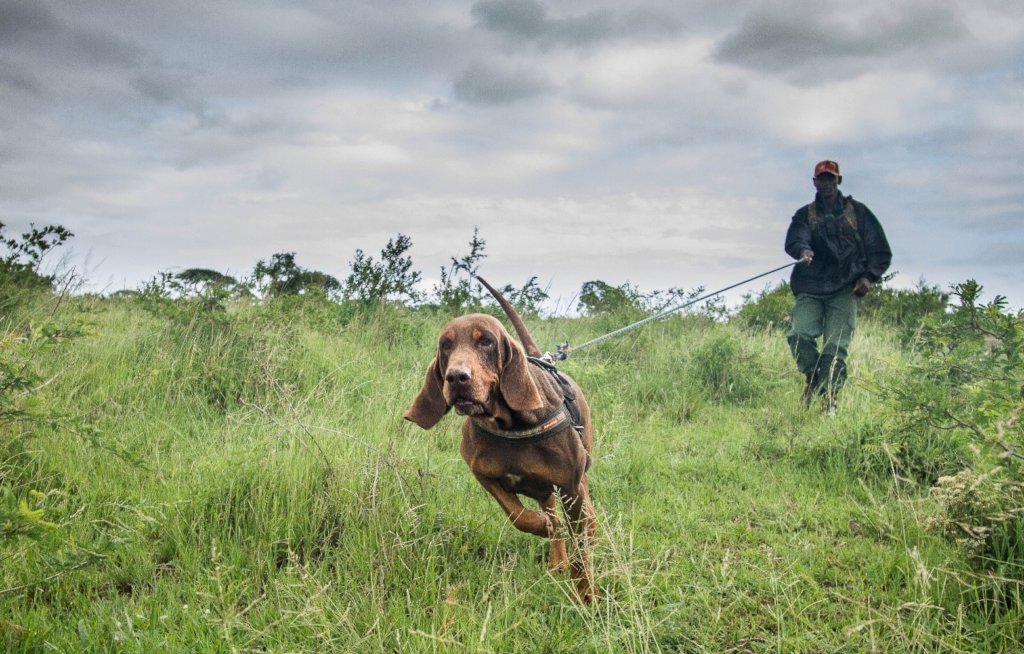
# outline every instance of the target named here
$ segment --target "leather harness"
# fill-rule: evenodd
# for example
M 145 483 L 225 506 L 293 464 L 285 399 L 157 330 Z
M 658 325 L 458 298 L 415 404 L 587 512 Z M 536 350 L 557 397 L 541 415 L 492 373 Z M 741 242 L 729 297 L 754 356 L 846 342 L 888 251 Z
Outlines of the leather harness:
M 866 258 L 864 246 L 858 225 L 855 207 L 852 196 L 846 196 L 844 199 L 844 207 L 840 216 L 850 227 L 859 252 L 862 257 Z M 808 224 L 813 232 L 821 219 L 818 215 L 815 201 L 807 205 L 807 212 Z
M 562 390 L 563 402 L 534 426 L 512 430 L 504 430 L 485 425 L 482 421 L 472 418 L 472 424 L 480 434 L 493 439 L 507 442 L 526 443 L 535 442 L 548 438 L 570 426 L 574 428 L 578 434 L 582 434 L 581 416 L 575 395 L 567 379 L 561 375 L 553 364 L 536 357 L 528 357 L 528 361 L 552 375 Z

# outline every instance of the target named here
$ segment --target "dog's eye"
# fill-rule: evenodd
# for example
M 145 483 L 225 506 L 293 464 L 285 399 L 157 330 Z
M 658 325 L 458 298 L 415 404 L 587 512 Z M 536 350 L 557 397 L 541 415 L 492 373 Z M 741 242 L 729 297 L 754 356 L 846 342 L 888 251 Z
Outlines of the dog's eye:
M 439 343 L 439 348 L 442 352 L 446 352 L 450 351 L 453 347 L 453 342 L 449 340 L 444 340 Z
M 494 339 L 488 336 L 483 336 L 478 339 L 478 345 L 482 348 L 489 348 L 494 347 L 495 343 Z

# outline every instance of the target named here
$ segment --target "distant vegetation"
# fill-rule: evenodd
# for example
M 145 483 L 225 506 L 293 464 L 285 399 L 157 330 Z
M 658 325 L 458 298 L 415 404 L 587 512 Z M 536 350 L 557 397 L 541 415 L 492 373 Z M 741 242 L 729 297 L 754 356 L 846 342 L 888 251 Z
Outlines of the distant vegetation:
M 543 543 L 514 531 L 459 460 L 457 417 L 426 433 L 400 420 L 432 355 L 437 331 L 451 316 L 473 309 L 500 313 L 473 280 L 487 254 L 478 232 L 426 292 L 409 256 L 412 240 L 399 233 L 376 257 L 357 249 L 344 280 L 300 266 L 294 253 L 274 253 L 242 280 L 205 268 L 161 273 L 137 290 L 105 297 L 69 293 L 68 277 L 43 271 L 43 260 L 73 235 L 56 225 L 9 237 L 0 223 L 0 640 L 6 651 L 669 652 L 1017 652 L 1024 644 L 1024 316 L 970 280 L 943 290 L 921 281 L 912 291 L 881 283 L 861 305 L 861 326 L 852 349 L 852 375 L 835 418 L 800 408 L 801 381 L 784 343 L 793 298 L 785 284 L 751 294 L 734 310 L 714 299 L 570 357 L 559 366 L 579 380 L 594 409 L 598 440 L 591 484 L 600 524 L 595 563 L 605 598 L 592 609 L 572 603 L 567 579 L 545 572 Z M 532 278 L 503 290 L 522 311 L 538 343 L 581 342 L 699 296 L 703 289 L 643 292 L 631 285 L 592 280 L 580 288 L 577 317 L 544 316 L 545 293 Z

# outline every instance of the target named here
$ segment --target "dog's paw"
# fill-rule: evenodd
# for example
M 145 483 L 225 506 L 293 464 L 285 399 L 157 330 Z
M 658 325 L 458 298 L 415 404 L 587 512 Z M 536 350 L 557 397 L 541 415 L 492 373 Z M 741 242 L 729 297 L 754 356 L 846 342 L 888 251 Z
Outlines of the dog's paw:
M 563 539 L 553 539 L 550 541 L 548 565 L 548 570 L 552 572 L 561 572 L 567 569 L 569 564 L 566 548 Z

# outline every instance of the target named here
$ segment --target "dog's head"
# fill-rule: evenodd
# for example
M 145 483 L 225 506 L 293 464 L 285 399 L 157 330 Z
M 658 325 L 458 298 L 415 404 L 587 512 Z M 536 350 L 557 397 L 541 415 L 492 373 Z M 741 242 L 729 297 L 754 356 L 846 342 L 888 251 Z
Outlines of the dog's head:
M 512 339 L 499 320 L 484 314 L 470 314 L 452 320 L 441 329 L 436 355 L 428 367 L 423 386 L 404 417 L 425 429 L 432 428 L 453 406 L 458 414 L 481 417 L 494 416 L 503 404 L 513 411 L 531 411 L 543 408 L 543 401 L 537 387 L 529 373 L 529 364 L 522 346 Z

